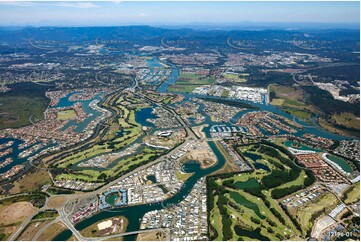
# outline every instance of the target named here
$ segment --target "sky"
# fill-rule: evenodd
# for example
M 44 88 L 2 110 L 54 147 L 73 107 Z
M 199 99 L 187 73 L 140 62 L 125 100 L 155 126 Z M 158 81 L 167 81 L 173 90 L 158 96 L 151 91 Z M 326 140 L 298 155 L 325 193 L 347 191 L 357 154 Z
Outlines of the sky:
M 217 2 L 168 2 L 160 1 L 156 2 L 104 1 L 98 1 L 94 2 L 88 1 L 77 2 L 73 1 L 69 2 L 64 1 L 48 2 L 44 1 L 28 2 L 22 2 L 18 1 L 6 2 L 0 0 L 0 26 L 24 25 L 43 26 L 98 26 L 121 25 L 143 24 L 154 25 L 178 25 L 200 23 L 222 24 L 242 22 L 246 21 L 253 22 L 275 22 L 279 23 L 302 22 L 327 23 L 355 23 L 359 24 L 360 18 L 360 4 L 358 1 L 348 2 L 305 2 L 286 2 L 282 1 L 278 2 Z

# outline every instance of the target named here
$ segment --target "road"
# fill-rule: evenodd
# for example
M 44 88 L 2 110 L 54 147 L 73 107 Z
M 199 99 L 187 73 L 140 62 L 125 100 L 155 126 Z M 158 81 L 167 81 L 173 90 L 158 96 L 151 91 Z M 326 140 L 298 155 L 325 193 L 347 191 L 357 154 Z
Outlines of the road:
M 36 211 L 29 216 L 23 221 L 18 229 L 12 234 L 11 235 L 8 239 L 8 241 L 13 241 L 20 235 L 23 230 L 29 223 L 33 217 L 34 216 L 40 211 Z
M 72 223 L 69 220 L 65 211 L 65 205 L 64 207 L 58 210 L 60 216 L 60 220 L 64 223 L 73 234 L 76 238 L 76 239 L 84 241 L 86 238 L 82 236 L 78 230 L 76 230 Z
M 159 106 L 165 109 L 173 114 L 181 125 L 186 129 L 188 135 L 189 136 L 187 137 L 201 139 L 197 135 L 193 130 L 191 126 L 178 114 L 173 108 L 161 103 L 156 102 L 153 100 L 142 94 L 138 93 L 132 93 L 135 95 L 149 101 L 155 105 Z
M 22 222 L 20 226 L 8 239 L 10 241 L 14 241 L 21 233 L 26 226 L 31 222 L 32 218 L 40 212 L 49 209 L 48 204 L 49 199 L 47 196 L 43 207 L 39 209 L 36 209 L 36 211 L 30 215 Z M 13 197 L 19 196 L 28 195 L 28 193 L 24 193 L 16 195 L 7 197 L 0 199 L 1 200 L 6 198 L 7 199 Z
M 48 224 L 44 225 L 35 235 L 32 239 L 32 241 L 38 241 L 38 239 L 43 232 L 49 227 L 54 224 L 60 221 L 60 218 L 56 218 L 56 219 L 52 221 Z
M 29 195 L 29 193 L 19 193 L 21 194 L 17 194 L 9 196 L 2 197 L 1 196 L 0 201 L 11 198 L 21 196 Z
M 171 158 L 169 157 L 180 150 L 191 140 L 190 138 L 186 138 L 186 140 L 180 145 L 175 148 L 167 154 L 160 157 L 155 160 L 150 162 L 135 169 L 110 182 L 94 191 L 79 194 L 59 195 L 54 195 L 51 197 L 67 197 L 69 202 L 73 201 L 77 199 L 95 196 L 104 192 L 109 189 L 110 186 L 116 185 L 119 181 L 123 180 L 127 177 L 141 170 L 145 169 L 158 163 L 162 161 L 166 158 Z
M 51 198 L 62 196 L 66 199 L 66 203 L 59 209 L 58 208 L 59 217 L 47 225 L 42 228 L 34 235 L 33 240 L 37 240 L 42 233 L 50 226 L 55 223 L 61 221 L 73 234 L 78 240 L 85 241 L 96 241 L 119 237 L 134 234 L 143 233 L 141 232 L 159 231 L 160 229 L 133 231 L 109 236 L 93 238 L 87 238 L 81 235 L 79 231 L 75 229 L 75 228 L 71 221 L 69 220 L 67 212 L 65 211 L 66 205 L 79 199 L 96 196 L 104 192 L 117 183 L 127 177 L 141 170 L 145 169 L 158 163 L 171 156 L 180 150 L 192 140 L 196 139 L 200 139 L 189 124 L 172 108 L 166 105 L 158 103 L 147 97 L 141 94 L 132 93 L 136 95 L 149 101 L 154 104 L 163 108 L 170 112 L 187 131 L 187 137 L 183 143 L 171 151 L 167 154 L 162 156 L 157 159 L 146 164 L 133 170 L 96 190 L 89 192 L 79 194 L 59 195 L 52 195 Z M 47 204 L 47 200 L 44 207 L 35 213 L 24 220 L 20 227 L 9 239 L 12 240 L 16 239 L 31 220 L 34 215 L 40 211 L 44 210 L 48 208 Z M 133 91 L 138 83 L 136 82 Z M 212 139 L 206 139 L 209 140 L 214 140 Z
M 76 230 L 72 223 L 68 220 L 67 215 L 65 212 L 64 208 L 60 209 L 62 210 L 59 210 L 60 215 L 60 219 L 72 232 L 75 237 L 80 241 L 98 241 L 105 240 L 113 238 L 116 238 L 124 236 L 137 234 L 147 232 L 157 231 L 164 230 L 158 228 L 156 229 L 142 230 L 127 232 L 115 234 L 107 236 L 99 237 L 86 237 L 82 236 L 78 230 Z

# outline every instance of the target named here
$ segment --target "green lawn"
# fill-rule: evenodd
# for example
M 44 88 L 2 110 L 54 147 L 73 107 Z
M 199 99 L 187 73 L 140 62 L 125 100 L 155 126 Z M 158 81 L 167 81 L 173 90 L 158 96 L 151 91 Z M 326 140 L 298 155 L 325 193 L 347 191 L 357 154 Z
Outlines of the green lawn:
M 247 79 L 243 77 L 241 77 L 237 74 L 222 74 L 222 75 L 224 78 L 232 80 L 232 82 L 237 82 L 242 83 L 247 82 Z M 247 75 L 242 75 L 245 76 Z
M 197 85 L 181 85 L 175 84 L 177 85 L 173 85 L 168 87 L 168 91 L 173 92 L 181 92 L 190 93 L 197 87 L 199 86 Z
M 360 200 L 360 182 L 354 184 L 345 192 L 344 196 L 345 196 L 344 202 L 347 204 L 351 204 Z
M 336 114 L 332 115 L 332 118 L 335 122 L 348 128 L 360 129 L 360 118 L 351 113 L 347 113 Z
M 242 153 L 246 152 L 261 156 L 256 161 L 267 165 L 271 170 L 271 172 L 261 169 L 246 173 L 236 174 L 222 178 L 209 178 L 207 188 L 212 189 L 206 193 L 214 197 L 214 203 L 211 207 L 210 222 L 213 226 L 216 226 L 215 218 L 219 215 L 222 219 L 222 224 L 229 223 L 228 219 L 232 221 L 231 232 L 226 228 L 218 228 L 217 232 L 222 231 L 222 236 L 218 235 L 216 239 L 245 240 L 256 240 L 265 236 L 272 240 L 299 240 L 307 229 L 305 226 L 303 231 L 299 231 L 289 216 L 283 210 L 277 200 L 272 198 L 271 194 L 274 189 L 283 189 L 295 186 L 303 186 L 307 176 L 305 171 L 301 170 L 298 175 L 294 179 L 279 185 L 273 188 L 268 189 L 266 184 L 263 183 L 264 177 L 269 176 L 273 171 L 282 169 L 286 172 L 291 172 L 295 165 L 287 162 L 283 159 L 286 158 L 291 162 L 286 154 L 273 146 L 271 150 L 264 147 L 270 147 L 265 144 L 257 144 L 253 145 L 239 146 L 238 148 Z M 236 234 L 234 228 L 236 225 L 241 227 L 243 230 L 254 231 L 254 233 L 248 235 Z M 309 220 L 308 214 L 303 214 L 303 220 Z M 218 206 L 223 203 L 226 210 Z M 269 156 L 277 151 L 279 155 Z M 217 201 L 223 201 L 218 204 Z M 228 215 L 223 213 L 227 211 Z
M 222 94 L 222 97 L 228 97 L 230 91 L 228 90 L 224 90 Z
M 177 82 L 173 85 L 168 87 L 168 91 L 173 92 L 183 92 L 188 93 L 192 92 L 195 88 L 200 86 L 203 85 L 208 85 L 213 83 L 216 81 L 214 76 L 204 76 L 196 74 L 185 73 L 181 73 L 178 78 Z
M 285 183 L 280 186 L 276 187 L 279 188 L 286 188 L 294 186 L 303 185 L 304 183 L 304 181 L 307 176 L 307 175 L 304 170 L 302 170 L 298 178 L 297 179 L 290 182 Z
M 284 219 L 285 223 L 281 222 L 270 210 L 265 204 L 263 200 L 248 193 L 240 190 L 231 189 L 227 187 L 225 195 L 228 201 L 228 204 L 236 204 L 237 208 L 233 207 L 236 205 L 228 206 L 226 207 L 228 212 L 231 216 L 232 220 L 232 226 L 233 236 L 232 240 L 237 240 L 238 236 L 234 231 L 234 225 L 241 225 L 243 228 L 251 231 L 261 227 L 261 234 L 273 240 L 279 240 L 276 235 L 277 233 L 285 239 L 299 236 L 299 233 L 290 220 L 283 212 L 276 201 L 269 196 L 269 192 L 265 191 L 266 196 L 272 207 L 276 209 Z M 217 224 L 215 218 L 218 218 L 219 210 L 216 203 L 217 199 L 215 199 L 214 207 L 211 213 L 211 224 L 216 228 Z M 255 174 L 253 173 L 246 173 L 241 175 L 236 175 L 229 178 L 239 181 L 244 181 L 251 178 L 254 178 Z M 219 186 L 222 186 L 223 178 L 216 181 Z M 214 240 L 219 240 L 223 238 L 218 233 L 218 237 Z M 222 232 L 222 228 L 218 228 L 217 233 Z M 241 236 L 243 240 L 248 238 Z M 256 223 L 257 219 L 260 224 Z
M 313 224 L 314 222 L 314 218 L 312 217 L 314 214 L 331 212 L 330 211 L 334 208 L 335 208 L 338 203 L 338 198 L 337 200 L 336 196 L 329 192 L 328 192 L 324 194 L 315 202 L 309 203 L 305 206 L 301 207 L 297 210 L 297 214 L 296 217 L 300 224 L 303 230 L 305 236 L 308 230 L 312 229 Z
M 311 119 L 313 115 L 311 112 L 307 111 L 299 110 L 300 109 L 289 108 L 283 107 L 282 110 L 286 112 L 291 114 L 291 115 L 296 117 L 302 120 L 306 120 L 306 121 Z
M 124 135 L 120 136 L 115 136 L 110 140 L 92 146 L 67 157 L 58 162 L 58 168 L 69 168 L 87 159 L 93 158 L 98 155 L 109 153 L 115 150 L 118 150 L 131 144 L 143 134 L 142 126 L 135 121 L 135 109 L 130 109 L 120 103 L 124 100 L 131 102 L 133 106 L 138 104 L 143 105 L 145 101 L 138 98 L 133 98 L 128 96 L 126 97 L 120 97 L 116 102 L 116 111 L 120 114 L 117 121 L 115 121 L 120 128 L 124 130 Z M 104 174 L 109 178 L 127 170 L 158 155 L 158 151 L 148 149 L 144 148 L 140 154 L 116 161 L 115 158 L 113 162 L 118 162 L 115 164 L 110 164 L 111 168 L 104 171 L 99 171 L 87 168 L 72 170 L 74 171 L 69 170 L 57 175 L 55 179 L 67 179 L 74 180 L 79 179 L 90 182 L 99 181 L 103 181 L 98 178 L 100 174 Z
M 57 119 L 60 120 L 64 120 L 75 119 L 77 116 L 76 112 L 74 111 L 76 110 L 71 109 L 70 110 L 66 110 L 60 111 L 57 113 Z
M 204 85 L 211 84 L 215 82 L 215 80 L 214 76 L 204 76 L 195 74 L 185 73 L 181 73 L 178 78 L 177 83 L 179 85 L 191 85 L 189 84 L 198 85 Z
M 219 210 L 216 205 L 217 204 L 218 196 L 215 196 L 214 199 L 214 206 L 212 211 L 211 212 L 210 216 L 211 224 L 213 227 L 217 232 L 217 236 L 215 240 L 217 241 L 221 241 L 222 239 L 222 222 Z

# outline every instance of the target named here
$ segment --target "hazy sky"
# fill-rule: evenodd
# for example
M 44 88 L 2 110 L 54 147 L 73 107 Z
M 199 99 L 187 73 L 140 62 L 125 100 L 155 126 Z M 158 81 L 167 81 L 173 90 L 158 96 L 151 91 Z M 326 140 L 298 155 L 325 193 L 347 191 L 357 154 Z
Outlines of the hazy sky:
M 40 1 L 36 2 L 0 2 L 0 25 L 4 26 L 9 25 L 73 25 L 71 26 L 96 25 L 149 24 L 160 24 L 164 25 L 197 23 L 201 22 L 206 23 L 226 23 L 247 21 L 258 22 L 311 22 L 334 23 L 359 23 L 360 17 L 360 6 L 358 1 L 348 2 L 141 2 L 119 1 L 110 2 L 106 1 L 88 2 L 51 2 Z

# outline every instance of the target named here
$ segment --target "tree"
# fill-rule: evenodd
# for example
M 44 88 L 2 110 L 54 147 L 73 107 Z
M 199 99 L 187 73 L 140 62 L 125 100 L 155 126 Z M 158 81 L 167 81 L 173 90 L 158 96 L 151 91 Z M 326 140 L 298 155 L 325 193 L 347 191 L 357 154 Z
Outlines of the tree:
M 97 178 L 99 180 L 106 180 L 107 176 L 105 173 L 101 173 Z

